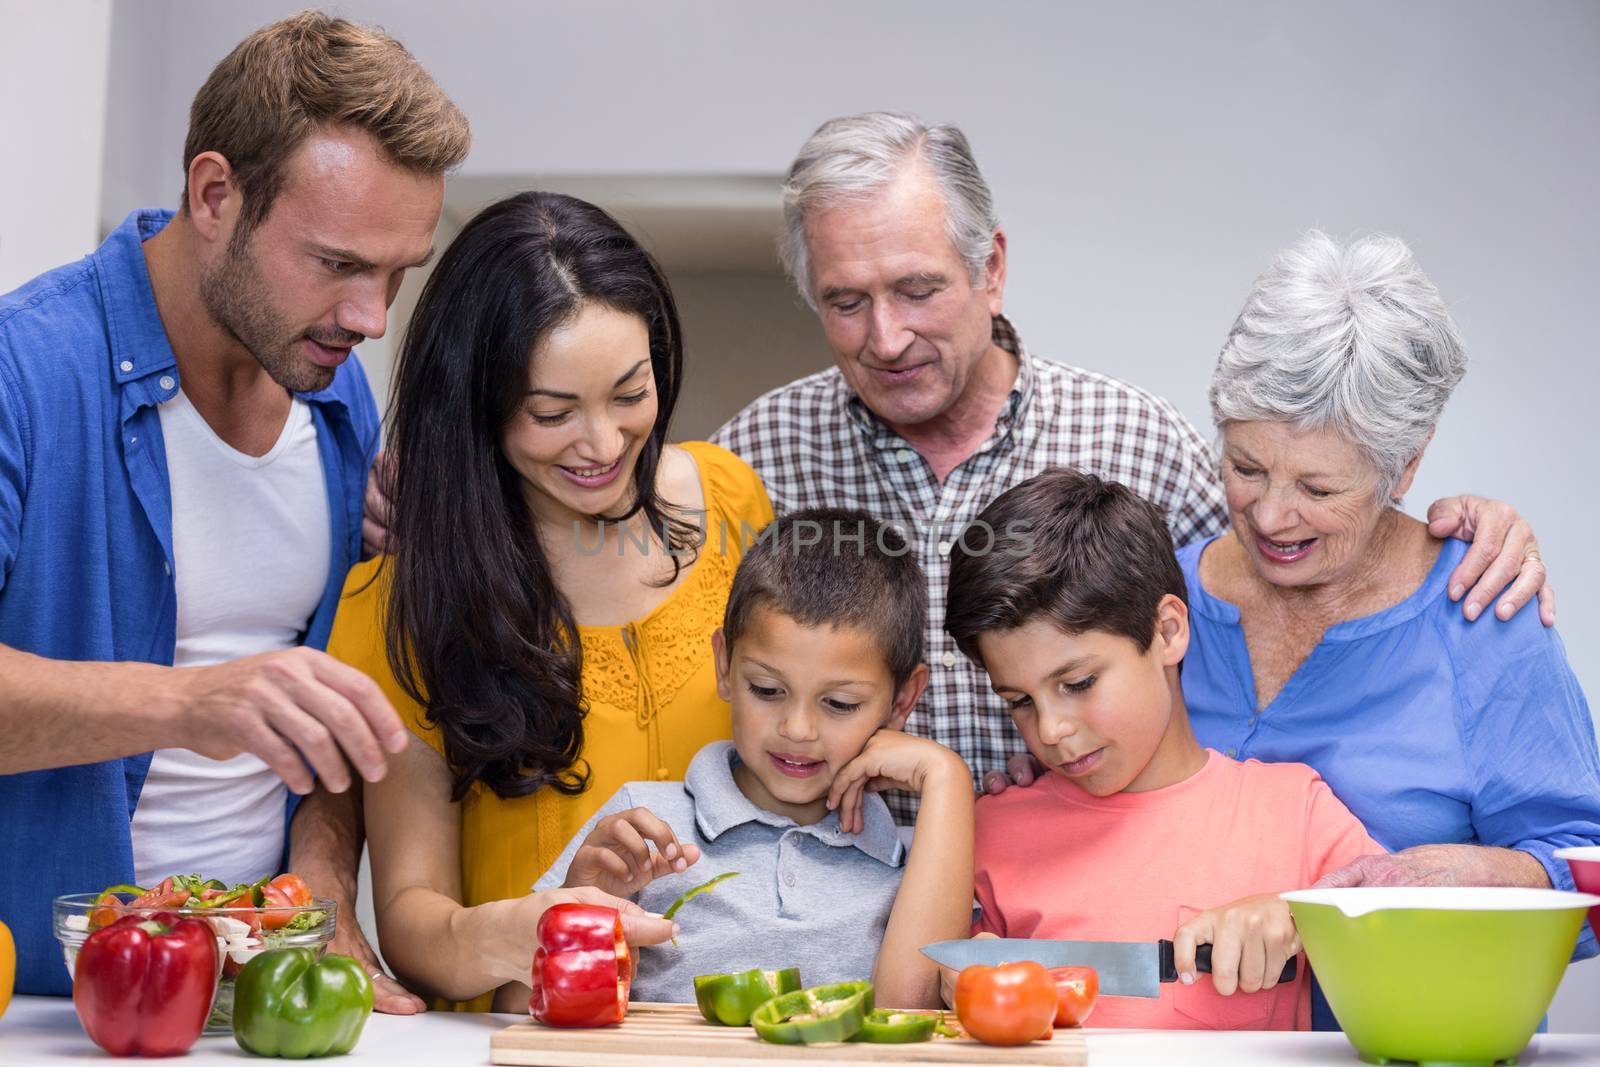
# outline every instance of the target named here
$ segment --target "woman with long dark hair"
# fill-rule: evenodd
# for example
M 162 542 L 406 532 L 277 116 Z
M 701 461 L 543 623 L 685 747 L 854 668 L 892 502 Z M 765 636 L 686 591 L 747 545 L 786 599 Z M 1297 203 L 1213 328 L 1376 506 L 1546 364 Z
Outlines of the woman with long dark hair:
M 602 801 L 629 779 L 682 779 L 696 750 L 730 733 L 728 706 L 717 696 L 711 645 L 746 536 L 771 520 L 771 506 L 755 472 L 730 453 L 707 443 L 666 444 L 667 430 L 682 380 L 682 343 L 672 293 L 653 259 L 615 220 L 594 205 L 551 193 L 525 193 L 494 204 L 476 216 L 446 250 L 421 295 L 398 358 L 388 443 L 400 458 L 392 490 L 395 552 L 352 570 L 328 650 L 376 679 L 419 738 L 392 763 L 389 777 L 364 791 L 381 948 L 396 973 L 454 1007 L 484 1010 L 497 988 L 528 979 L 537 915 L 551 902 L 596 890 L 530 894 L 529 888 Z M 665 940 L 669 925 L 631 918 L 638 939 Z

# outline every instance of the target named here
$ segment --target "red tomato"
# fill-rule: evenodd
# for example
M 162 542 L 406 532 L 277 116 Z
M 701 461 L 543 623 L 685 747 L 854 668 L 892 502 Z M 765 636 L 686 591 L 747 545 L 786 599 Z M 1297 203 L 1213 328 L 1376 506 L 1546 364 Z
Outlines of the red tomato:
M 176 888 L 174 884 L 175 879 L 169 876 L 156 887 L 137 897 L 128 904 L 127 908 L 140 908 L 163 909 L 178 908 L 189 901 L 191 894 L 189 890 Z
M 268 908 L 301 907 L 311 905 L 313 898 L 311 892 L 300 877 L 292 873 L 285 873 L 271 880 L 263 889 L 263 905 Z M 264 929 L 278 929 L 293 920 L 293 915 L 283 912 L 262 912 L 261 924 Z
M 1019 1045 L 1050 1036 L 1058 1002 L 1055 985 L 1049 972 L 1038 962 L 1025 961 L 993 967 L 977 965 L 965 968 L 958 974 L 955 990 L 955 1004 L 958 1017 L 966 1032 L 983 1043 L 995 1045 Z
M 1089 1016 L 1094 1006 L 1098 993 L 1098 974 L 1094 968 L 1082 966 L 1052 967 L 1049 973 L 1055 985 L 1057 997 L 1057 1004 L 1054 1022 L 1054 1027 L 1069 1027 L 1081 1025 Z

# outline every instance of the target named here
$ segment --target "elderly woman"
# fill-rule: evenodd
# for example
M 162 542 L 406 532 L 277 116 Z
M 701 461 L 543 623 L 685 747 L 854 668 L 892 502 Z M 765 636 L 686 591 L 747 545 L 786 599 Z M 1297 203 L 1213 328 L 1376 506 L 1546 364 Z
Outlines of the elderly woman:
M 1600 768 L 1593 723 L 1558 636 L 1526 611 L 1493 627 L 1470 623 L 1447 594 L 1448 577 L 1468 548 L 1461 540 L 1438 540 L 1397 506 L 1415 475 L 1444 404 L 1465 373 L 1466 356 L 1440 295 L 1399 240 L 1371 236 L 1344 247 L 1313 231 L 1258 280 L 1223 349 L 1210 388 L 1232 532 L 1179 551 L 1190 593 L 1192 638 L 1183 673 L 1184 694 L 1201 742 L 1237 757 L 1312 764 L 1393 856 L 1369 858 L 1328 878 L 1328 884 L 1453 884 L 1573 887 L 1571 874 L 1554 849 L 1600 842 Z M 1595 932 L 1585 928 L 1576 956 L 1596 954 Z

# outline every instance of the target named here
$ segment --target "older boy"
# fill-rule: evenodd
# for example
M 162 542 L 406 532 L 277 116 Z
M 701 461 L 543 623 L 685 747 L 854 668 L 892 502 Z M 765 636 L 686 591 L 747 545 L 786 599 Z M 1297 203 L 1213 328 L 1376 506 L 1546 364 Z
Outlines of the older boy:
M 927 583 L 899 533 L 861 512 L 815 508 L 782 518 L 743 558 L 730 592 L 723 628 L 713 638 L 720 694 L 731 704 L 733 741 L 708 745 L 692 761 L 685 782 L 629 782 L 600 809 L 533 888 L 592 885 L 658 912 L 686 889 L 721 873 L 739 873 L 683 913 L 679 945 L 644 949 L 634 995 L 645 1000 L 691 1000 L 694 975 L 797 965 L 807 986 L 872 977 L 881 1006 L 916 1007 L 938 1004 L 938 972 L 918 951 L 923 943 L 963 935 L 970 925 L 973 799 L 968 769 L 960 757 L 937 743 L 900 732 L 928 681 L 923 654 Z M 922 797 L 914 848 L 908 851 L 878 790 L 907 789 Z
M 1051 771 L 1036 787 L 983 798 L 977 806 L 976 887 L 981 913 L 972 932 L 999 936 L 1139 941 L 1173 938 L 1181 983 L 1163 988 L 1158 999 L 1109 998 L 1091 1018 L 1099 1026 L 1271 1029 L 1308 1028 L 1311 1005 L 1303 967 L 1292 984 L 1277 986 L 1278 974 L 1299 948 L 1291 916 L 1277 892 L 1302 887 L 1364 854 L 1383 851 L 1313 770 L 1301 764 L 1239 763 L 1198 745 L 1190 728 L 1178 676 L 1189 635 L 1185 583 L 1159 510 L 1122 485 L 1061 468 L 1025 481 L 998 497 L 978 518 L 993 529 L 1028 530 L 1030 552 L 972 554 L 960 543 L 952 555 L 946 627 L 961 649 L 987 670 L 993 690 L 1006 702 L 1030 752 Z M 1195 948 L 1211 943 L 1213 974 L 1208 982 L 1195 978 Z

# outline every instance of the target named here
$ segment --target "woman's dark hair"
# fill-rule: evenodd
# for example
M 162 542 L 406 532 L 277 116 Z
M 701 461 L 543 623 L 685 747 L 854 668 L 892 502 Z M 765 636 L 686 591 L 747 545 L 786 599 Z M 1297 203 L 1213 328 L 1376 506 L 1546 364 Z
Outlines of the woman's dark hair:
M 1099 631 L 1127 637 L 1143 653 L 1153 642 L 1159 603 L 1171 593 L 1187 603 L 1186 584 L 1161 509 L 1122 484 L 1068 468 L 1053 468 L 1014 486 L 995 498 L 974 521 L 994 529 L 1026 530 L 1031 550 L 1022 553 L 972 552 L 961 537 L 951 550 L 945 628 L 965 655 L 982 666 L 977 640 L 982 633 L 1008 631 L 1042 617 L 1069 634 Z
M 570 322 L 587 303 L 638 316 L 646 323 L 658 404 L 656 421 L 633 472 L 633 501 L 624 515 L 594 516 L 615 522 L 640 514 L 674 555 L 674 572 L 699 544 L 697 525 L 669 515 L 673 508 L 656 495 L 657 471 L 682 377 L 682 348 L 676 307 L 666 280 L 650 255 L 606 211 L 572 197 L 531 191 L 494 203 L 472 219 L 447 249 L 424 287 L 400 350 L 389 420 L 389 444 L 399 458 L 392 498 L 396 553 L 388 559 L 387 658 L 398 680 L 442 732 L 457 801 L 478 781 L 502 798 L 524 796 L 546 786 L 571 796 L 588 788 L 589 770 L 580 758 L 583 737 L 580 648 L 576 624 L 553 576 L 523 492 L 523 479 L 504 459 L 500 442 L 507 424 L 522 411 L 534 348 L 550 331 Z

